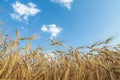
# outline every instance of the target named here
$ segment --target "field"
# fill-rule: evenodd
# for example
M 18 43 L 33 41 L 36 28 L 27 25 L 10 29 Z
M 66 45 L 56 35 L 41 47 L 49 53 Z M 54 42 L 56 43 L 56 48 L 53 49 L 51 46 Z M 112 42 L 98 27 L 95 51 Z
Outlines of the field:
M 52 46 L 60 46 L 64 48 L 64 50 L 55 50 L 52 52 L 48 54 L 44 50 L 44 48 L 38 46 L 36 49 L 32 49 L 31 44 L 32 46 L 31 40 L 32 40 L 36 37 L 32 36 L 27 38 L 23 38 L 19 37 L 19 33 L 16 29 L 16 40 L 9 39 L 9 37 L 8 36 L 0 35 L 0 80 L 120 80 L 120 45 L 116 45 L 111 47 L 108 45 L 112 39 L 113 38 L 110 38 L 104 41 L 94 43 L 93 45 L 80 47 L 76 48 L 71 47 L 67 46 L 64 44 L 56 41 L 50 40 Z M 19 46 L 19 42 L 22 40 L 29 40 L 29 42 L 24 48 L 20 48 Z M 85 50 L 87 51 L 82 51 Z

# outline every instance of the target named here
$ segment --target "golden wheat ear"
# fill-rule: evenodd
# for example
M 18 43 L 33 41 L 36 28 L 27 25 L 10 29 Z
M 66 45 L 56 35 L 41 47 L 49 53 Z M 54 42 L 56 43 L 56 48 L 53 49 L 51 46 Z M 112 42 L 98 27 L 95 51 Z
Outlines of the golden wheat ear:
M 57 42 L 52 39 L 49 39 L 51 43 L 51 45 L 55 45 L 56 43 Z
M 37 39 L 37 36 L 35 35 L 33 35 L 29 37 L 28 40 L 33 40 Z
M 51 45 L 60 45 L 61 43 L 61 42 L 53 40 L 54 39 L 48 39 L 51 41 Z
M 105 40 L 105 44 L 108 44 L 116 37 L 114 36 L 111 37 Z
M 20 31 L 16 30 L 16 40 L 19 40 L 19 32 Z

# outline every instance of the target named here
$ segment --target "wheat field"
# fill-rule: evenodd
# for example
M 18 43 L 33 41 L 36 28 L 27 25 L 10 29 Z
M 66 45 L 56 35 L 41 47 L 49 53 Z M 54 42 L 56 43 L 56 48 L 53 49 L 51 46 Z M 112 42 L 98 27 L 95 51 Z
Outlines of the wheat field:
M 36 37 L 34 36 L 33 36 L 25 38 L 21 38 L 19 35 L 19 33 L 17 29 L 16 31 L 16 40 L 11 39 L 8 37 L 3 36 L 5 35 L 0 35 L 0 80 L 120 80 L 120 45 L 112 46 L 114 47 L 109 47 L 108 45 L 112 38 L 110 38 L 104 41 L 94 43 L 93 45 L 80 47 L 75 48 L 67 46 L 62 43 L 56 41 L 50 40 L 52 46 L 60 46 L 66 49 L 64 50 L 54 50 L 51 54 L 47 54 L 44 50 L 44 48 L 38 46 L 36 49 L 32 49 L 31 44 L 32 46 L 31 40 L 32 40 Z M 18 43 L 22 40 L 29 40 L 29 41 L 24 48 L 20 48 L 20 43 Z M 84 50 L 83 49 L 87 50 L 86 52 L 81 50 Z M 55 56 L 51 56 L 52 53 Z

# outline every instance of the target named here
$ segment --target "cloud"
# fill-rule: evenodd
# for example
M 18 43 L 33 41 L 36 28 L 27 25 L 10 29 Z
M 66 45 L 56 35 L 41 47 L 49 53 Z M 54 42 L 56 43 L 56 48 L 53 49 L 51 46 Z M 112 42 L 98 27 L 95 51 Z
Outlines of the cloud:
M 12 18 L 20 21 L 24 20 L 27 21 L 28 19 L 28 17 L 33 16 L 34 16 L 38 13 L 42 11 L 41 10 L 37 8 L 36 9 L 36 5 L 34 3 L 30 2 L 26 5 L 21 3 L 17 1 L 16 2 L 12 4 L 12 9 L 13 7 L 14 12 L 10 14 Z
M 70 10 L 71 8 L 71 4 L 72 4 L 74 0 L 50 0 L 53 2 L 58 3 Z
M 41 28 L 42 31 L 45 32 L 49 32 L 51 35 L 50 39 L 51 38 L 56 37 L 62 30 L 62 28 L 57 26 L 56 24 L 52 24 L 48 25 L 43 25 Z
M 43 25 L 41 29 L 43 32 L 46 32 L 50 30 L 45 26 L 47 25 Z

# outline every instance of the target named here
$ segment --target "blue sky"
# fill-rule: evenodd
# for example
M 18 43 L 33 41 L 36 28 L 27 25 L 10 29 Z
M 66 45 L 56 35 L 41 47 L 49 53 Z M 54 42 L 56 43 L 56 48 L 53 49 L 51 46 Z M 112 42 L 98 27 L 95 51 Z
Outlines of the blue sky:
M 64 43 L 72 46 L 87 45 L 99 40 L 103 40 L 111 36 L 115 36 L 118 35 L 116 39 L 115 38 L 115 42 L 119 42 L 120 38 L 120 0 L 0 0 L 0 22 L 4 22 L 3 23 L 0 27 L 1 32 L 3 33 L 7 32 L 7 34 L 13 37 L 15 37 L 15 29 L 19 29 L 22 38 L 23 37 L 33 35 L 37 35 L 38 37 L 39 38 L 33 41 L 34 45 L 38 45 L 47 46 L 49 43 L 48 39 L 51 38 L 61 41 Z

